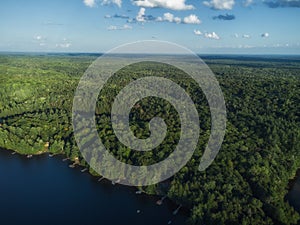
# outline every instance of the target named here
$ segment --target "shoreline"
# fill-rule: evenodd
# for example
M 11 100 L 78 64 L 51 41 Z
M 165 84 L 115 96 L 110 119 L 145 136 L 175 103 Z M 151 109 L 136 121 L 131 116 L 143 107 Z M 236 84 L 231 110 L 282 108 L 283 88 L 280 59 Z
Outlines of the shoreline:
M 67 157 L 63 152 L 61 153 L 42 152 L 38 152 L 29 154 L 23 154 L 15 150 L 2 148 L 0 146 L 0 151 L 6 151 L 13 155 L 18 154 L 16 155 L 23 156 L 25 160 L 26 159 L 28 160 L 32 159 L 32 157 L 28 157 L 28 155 L 35 156 L 41 156 L 52 157 L 50 158 L 57 156 L 62 158 L 62 160 L 66 159 L 72 164 L 69 164 L 70 168 L 78 168 L 80 173 L 86 173 L 93 178 L 97 180 L 102 177 L 102 176 L 98 174 L 96 175 L 92 174 L 89 170 L 89 168 L 82 165 L 74 160 L 70 158 L 64 158 Z M 188 207 L 179 202 L 177 202 L 162 194 L 155 194 L 147 193 L 142 187 L 128 186 L 127 185 L 128 190 L 131 190 L 135 192 L 135 193 L 139 191 L 147 197 L 155 199 L 154 206 L 158 207 L 162 204 L 157 204 L 157 202 L 163 198 L 167 203 L 164 204 L 171 204 L 175 211 L 177 209 L 179 205 L 182 205 L 181 210 L 184 215 L 188 218 L 189 217 L 189 213 L 191 209 Z M 112 181 L 108 179 L 104 178 L 106 182 L 112 183 Z M 111 186 L 117 185 L 119 183 L 115 183 Z M 75 167 L 70 167 L 70 166 L 73 165 Z M 141 194 L 136 194 L 136 195 L 140 195 Z M 86 169 L 86 171 L 82 170 Z
M 143 220 L 151 221 L 155 224 L 166 225 L 170 219 L 174 225 L 183 225 L 188 218 L 181 210 L 175 218 L 172 213 L 176 207 L 172 205 L 170 201 L 166 201 L 161 207 L 156 206 L 155 202 L 158 198 L 154 196 L 142 195 L 136 195 L 134 186 L 129 188 L 119 185 L 114 186 L 107 180 L 100 182 L 88 173 L 80 173 L 81 167 L 77 166 L 74 170 L 68 168 L 69 161 L 62 162 L 63 156 L 61 155 L 51 158 L 44 154 L 28 159 L 22 155 L 16 154 L 12 156 L 11 151 L 2 150 L 0 153 L 1 168 L 1 172 L 0 176 L 3 182 L 1 196 L 3 203 L 0 208 L 5 214 L 3 220 L 12 222 L 8 224 L 20 225 L 25 220 L 26 222 L 33 221 L 37 224 L 42 220 L 47 224 L 69 224 L 80 225 L 85 223 L 87 220 L 90 225 L 105 224 L 120 224 L 127 221 L 131 224 L 143 224 Z M 121 219 L 115 218 L 116 212 Z M 153 219 L 153 215 L 159 215 L 159 217 Z M 15 217 L 10 220 L 12 213 Z M 136 212 L 140 209 L 140 213 Z
M 296 171 L 295 176 L 294 174 L 293 178 L 289 179 L 287 187 L 287 190 L 290 191 L 292 190 L 294 186 L 297 182 L 297 181 L 300 177 L 300 169 L 299 167 Z

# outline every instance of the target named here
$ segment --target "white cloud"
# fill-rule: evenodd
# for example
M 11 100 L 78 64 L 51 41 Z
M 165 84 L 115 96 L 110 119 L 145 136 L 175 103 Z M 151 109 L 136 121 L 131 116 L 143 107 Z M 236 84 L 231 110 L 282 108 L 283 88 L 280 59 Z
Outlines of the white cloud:
M 253 4 L 253 0 L 245 0 L 243 3 L 244 6 L 247 7 Z
M 127 24 L 124 25 L 119 27 L 117 26 L 112 25 L 107 28 L 107 30 L 113 31 L 116 30 L 129 30 L 133 28 Z
M 185 2 L 187 0 L 132 0 L 132 3 L 135 5 L 142 7 L 147 7 L 152 8 L 157 7 L 170 9 L 175 10 L 189 10 L 194 9 L 194 6 L 192 5 L 186 5 Z
M 56 44 L 56 47 L 64 48 L 68 48 L 73 44 L 69 43 L 62 43 L 60 44 Z
M 173 22 L 174 16 L 173 14 L 169 13 L 165 13 L 163 18 L 164 18 L 165 21 Z
M 241 48 L 245 49 L 254 48 L 254 46 L 248 45 L 238 45 L 237 48 Z M 235 48 L 235 47 L 234 46 L 234 48 Z
M 44 38 L 40 35 L 38 35 L 33 38 L 36 40 L 42 40 Z
M 45 37 L 41 35 L 37 35 L 33 37 L 34 40 L 39 41 L 41 42 L 46 40 L 46 37 Z
M 269 37 L 269 33 L 264 33 L 260 35 L 262 36 L 260 37 L 267 38 Z
M 123 24 L 123 29 L 132 29 L 132 27 L 127 24 L 125 24 L 124 26 Z
M 196 30 L 195 28 L 194 33 L 196 35 L 202 35 L 202 32 L 200 30 Z
M 200 24 L 201 22 L 197 16 L 193 14 L 192 14 L 188 16 L 183 19 L 183 22 L 187 24 Z
M 211 0 L 209 1 L 204 1 L 203 4 L 214 9 L 221 10 L 231 10 L 233 7 L 235 3 L 235 0 Z
M 117 30 L 118 29 L 117 26 L 111 25 L 106 29 L 109 30 Z
M 242 37 L 248 39 L 252 37 L 248 34 L 244 34 Z
M 145 8 L 140 8 L 140 9 L 136 17 L 136 20 L 139 22 L 145 22 L 145 10 L 146 12 Z
M 90 7 L 94 7 L 95 5 L 95 0 L 85 0 L 83 1 L 86 6 Z
M 168 22 L 180 24 L 180 23 L 189 24 L 200 24 L 201 22 L 197 16 L 193 14 L 190 15 L 184 18 L 183 20 L 179 17 L 177 17 L 172 14 L 168 12 L 169 13 L 164 13 L 163 17 L 157 17 L 156 20 L 157 22 L 161 22 L 166 21 Z
M 206 38 L 218 40 L 221 38 L 214 32 L 210 33 L 205 33 L 204 35 Z
M 111 4 L 115 4 L 119 7 L 121 7 L 122 3 L 122 0 L 102 0 L 102 3 L 100 4 L 104 5 Z M 83 2 L 86 6 L 91 7 L 91 8 L 96 6 L 96 0 L 83 0 Z
M 181 18 L 177 17 L 176 18 L 175 16 L 173 21 L 178 24 L 181 23 Z
M 102 5 L 113 4 L 115 4 L 119 7 L 121 7 L 122 3 L 122 0 L 102 0 Z
M 236 32 L 234 35 L 235 38 L 238 38 L 239 36 Z
M 176 18 L 173 14 L 169 13 L 164 13 L 163 17 L 157 17 L 156 21 L 161 22 L 165 21 L 173 23 L 172 22 L 179 24 L 180 22 L 181 24 L 181 18 L 177 17 Z

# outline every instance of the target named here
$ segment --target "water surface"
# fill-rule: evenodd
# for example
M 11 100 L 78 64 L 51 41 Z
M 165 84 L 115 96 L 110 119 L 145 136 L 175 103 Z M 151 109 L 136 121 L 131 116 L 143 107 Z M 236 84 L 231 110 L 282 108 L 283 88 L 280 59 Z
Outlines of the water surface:
M 300 173 L 298 170 L 297 177 L 297 178 L 293 184 L 292 188 L 289 192 L 287 196 L 286 195 L 288 202 L 289 200 L 290 205 L 294 207 L 296 211 L 300 213 Z M 300 220 L 299 223 L 297 224 L 300 224 Z
M 68 166 L 70 162 L 62 162 L 62 157 L 35 156 L 31 159 L 18 155 L 13 155 L 8 151 L 0 149 L 0 214 L 1 224 L 6 225 L 32 224 L 55 225 L 59 224 L 70 225 L 80 225 L 84 224 L 91 225 L 95 224 L 100 225 L 162 225 L 168 223 L 172 219 L 172 224 L 183 225 L 186 219 L 186 215 L 182 212 L 175 216 L 171 212 L 177 207 L 171 203 L 166 202 L 161 206 L 157 206 L 155 203 L 158 198 L 144 195 L 136 195 L 133 188 L 118 185 L 112 186 L 110 182 L 106 181 L 98 183 L 96 178 L 92 177 L 87 173 L 81 173 L 79 168 L 71 170 Z M 141 211 L 138 215 L 137 210 Z

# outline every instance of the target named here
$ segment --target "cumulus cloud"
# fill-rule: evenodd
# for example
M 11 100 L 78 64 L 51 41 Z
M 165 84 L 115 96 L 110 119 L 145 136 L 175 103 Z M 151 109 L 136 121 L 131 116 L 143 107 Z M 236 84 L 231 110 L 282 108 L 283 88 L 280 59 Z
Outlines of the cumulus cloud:
M 121 7 L 122 3 L 122 0 L 102 0 L 102 5 L 115 4 L 119 7 Z
M 122 3 L 122 0 L 102 0 L 101 3 L 103 5 L 111 4 L 115 4 L 119 7 L 121 7 Z M 96 5 L 96 0 L 83 0 L 83 2 L 86 6 L 91 7 L 95 7 Z
M 269 36 L 269 33 L 266 32 L 266 33 L 261 34 L 261 37 L 266 38 L 270 37 Z
M 95 0 L 84 0 L 83 2 L 86 6 L 90 7 L 94 7 L 96 3 Z
M 39 41 L 43 39 L 45 39 L 40 35 L 38 35 L 34 37 L 34 39 Z
M 212 18 L 215 20 L 234 20 L 235 18 L 235 16 L 231 14 L 227 14 L 227 12 L 225 15 L 219 14 L 221 15 L 215 16 Z
M 141 22 L 145 22 L 145 10 L 146 12 L 145 8 L 140 8 L 140 9 L 136 17 L 136 21 Z
M 204 1 L 203 4 L 211 8 L 218 10 L 231 10 L 233 7 L 235 3 L 235 0 L 211 0 L 209 1 Z
M 188 24 L 200 24 L 201 22 L 200 20 L 196 15 L 192 14 L 188 16 L 183 19 L 183 23 Z
M 202 32 L 200 30 L 196 30 L 195 28 L 194 33 L 194 34 L 200 36 L 198 35 L 202 35 Z
M 44 42 L 48 39 L 44 36 L 41 35 L 37 35 L 32 38 L 37 42 L 41 42 L 39 43 Z
M 173 14 L 169 13 L 164 13 L 163 17 L 158 17 L 157 16 L 156 21 L 161 22 L 165 21 L 173 23 L 177 23 L 177 24 L 181 23 L 181 18 L 177 17 L 176 18 Z
M 207 38 L 212 39 L 219 40 L 220 38 L 215 32 L 209 33 L 207 32 L 203 35 Z
M 107 28 L 107 30 L 111 31 L 120 30 L 129 30 L 133 28 L 127 24 L 126 24 L 122 26 L 116 26 L 112 25 Z
M 196 15 L 192 14 L 188 16 L 183 18 L 183 20 L 179 17 L 177 17 L 170 13 L 164 13 L 163 17 L 157 17 L 156 20 L 158 22 L 164 22 L 162 21 L 174 23 L 180 24 L 178 23 L 189 24 L 200 24 L 201 22 L 199 18 Z
M 41 35 L 37 35 L 33 37 L 35 43 L 39 45 L 40 46 L 45 46 L 46 44 L 46 39 L 47 41 L 46 37 L 45 37 Z
M 165 13 L 164 16 L 164 20 L 171 22 L 173 22 L 174 18 L 174 15 L 170 13 Z
M 242 37 L 248 39 L 252 37 L 248 34 L 244 34 Z
M 271 8 L 286 7 L 294 7 L 299 8 L 300 6 L 300 0 L 266 0 L 268 1 L 264 1 L 264 4 L 268 5 L 267 6 Z
M 188 5 L 184 2 L 187 0 L 132 0 L 132 3 L 135 5 L 142 7 L 146 7 L 153 8 L 157 7 L 170 9 L 175 10 L 189 10 L 194 9 L 194 6 L 192 5 Z
M 155 21 L 157 18 L 151 15 L 146 15 L 146 9 L 142 7 L 143 8 L 140 8 L 139 12 L 138 12 L 136 17 L 132 19 L 128 17 L 127 17 L 127 23 L 131 23 L 142 22 L 142 23 L 151 21 Z M 121 17 L 124 18 L 125 19 L 126 17 L 124 16 Z M 122 18 L 120 17 L 118 17 L 118 18 Z

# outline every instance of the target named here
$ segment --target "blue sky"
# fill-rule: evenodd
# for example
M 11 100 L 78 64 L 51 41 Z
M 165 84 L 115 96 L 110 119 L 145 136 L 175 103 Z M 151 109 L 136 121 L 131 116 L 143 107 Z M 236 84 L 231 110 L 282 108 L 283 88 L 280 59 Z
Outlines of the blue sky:
M 184 46 L 198 53 L 223 53 L 278 54 L 300 54 L 300 31 L 299 27 L 300 15 L 300 0 L 168 0 L 46 0 L 29 0 L 25 1 L 13 0 L 0 0 L 0 51 L 62 52 L 103 52 L 124 43 L 150 39 L 170 41 Z

